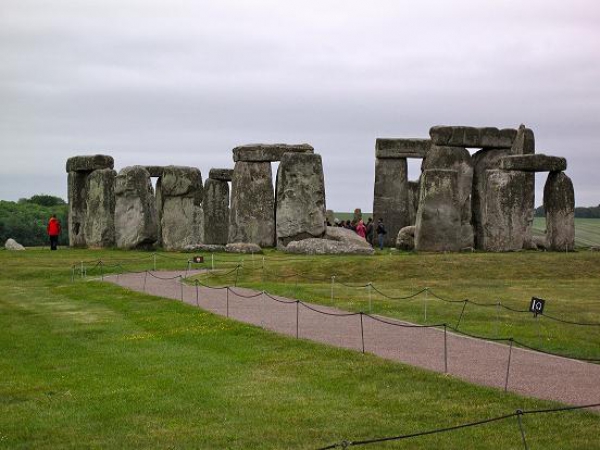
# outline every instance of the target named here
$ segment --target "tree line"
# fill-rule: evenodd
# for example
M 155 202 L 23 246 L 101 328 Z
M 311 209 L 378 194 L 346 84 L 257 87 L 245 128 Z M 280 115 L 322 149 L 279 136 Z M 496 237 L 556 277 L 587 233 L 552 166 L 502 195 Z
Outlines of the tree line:
M 47 234 L 47 223 L 52 214 L 56 214 L 62 225 L 62 230 L 59 239 L 59 245 L 68 245 L 68 232 L 67 228 L 68 204 L 61 198 L 49 195 L 35 195 L 28 199 L 21 199 L 17 202 L 0 200 L 0 246 L 3 246 L 7 239 L 12 238 L 24 246 L 42 246 L 50 244 Z
M 575 218 L 600 218 L 600 205 L 592 207 L 575 207 Z M 542 205 L 535 209 L 535 217 L 545 217 L 545 211 Z

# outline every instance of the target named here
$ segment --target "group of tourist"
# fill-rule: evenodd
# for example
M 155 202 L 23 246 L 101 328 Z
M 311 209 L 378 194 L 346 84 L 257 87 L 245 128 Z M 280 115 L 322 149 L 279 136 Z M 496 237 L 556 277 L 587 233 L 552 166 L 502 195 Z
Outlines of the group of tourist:
M 383 249 L 384 240 L 387 233 L 382 219 L 380 217 L 376 226 L 375 225 L 372 217 L 369 217 L 366 226 L 362 219 L 356 220 L 340 220 L 335 217 L 333 225 L 327 222 L 327 226 L 332 226 L 344 228 L 351 230 L 355 232 L 373 246 L 375 245 L 375 236 L 377 236 L 377 243 L 380 249 Z

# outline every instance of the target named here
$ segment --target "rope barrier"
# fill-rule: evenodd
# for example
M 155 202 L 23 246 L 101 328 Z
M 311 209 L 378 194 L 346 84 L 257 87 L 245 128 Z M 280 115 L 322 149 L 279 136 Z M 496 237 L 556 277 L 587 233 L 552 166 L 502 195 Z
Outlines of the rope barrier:
M 517 410 L 513 413 L 472 422 L 460 424 L 455 426 L 441 428 L 414 433 L 394 436 L 355 441 L 349 441 L 345 440 L 325 447 L 321 447 L 317 450 L 329 450 L 339 448 L 345 448 L 353 446 L 360 446 L 378 443 L 401 440 L 454 431 L 466 428 L 479 426 L 514 418 L 520 419 L 520 416 L 563 412 L 600 407 L 600 403 L 590 404 L 577 406 L 548 409 L 530 410 Z M 524 439 L 524 435 L 522 427 L 519 420 L 521 437 Z M 526 443 L 524 443 L 526 449 Z

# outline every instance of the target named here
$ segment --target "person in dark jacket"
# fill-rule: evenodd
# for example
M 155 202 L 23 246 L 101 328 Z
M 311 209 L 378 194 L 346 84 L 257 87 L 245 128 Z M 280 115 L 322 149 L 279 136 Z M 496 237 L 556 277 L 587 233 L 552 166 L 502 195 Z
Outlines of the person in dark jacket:
M 58 240 L 61 230 L 61 225 L 55 214 L 53 214 L 50 219 L 47 226 L 47 233 L 50 239 L 50 244 L 51 250 L 57 250 Z
M 384 244 L 385 235 L 387 234 L 382 218 L 378 218 L 378 223 L 376 228 L 376 232 L 378 237 L 378 241 L 380 250 L 383 250 Z

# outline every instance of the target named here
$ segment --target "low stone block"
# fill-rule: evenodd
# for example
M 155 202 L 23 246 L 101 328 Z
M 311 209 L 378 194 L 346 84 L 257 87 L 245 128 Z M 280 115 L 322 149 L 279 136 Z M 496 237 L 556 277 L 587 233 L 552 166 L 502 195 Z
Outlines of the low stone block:
M 417 158 L 424 158 L 429 150 L 431 143 L 431 139 L 403 139 L 381 138 L 376 138 L 376 158 L 383 159 Z
M 230 243 L 225 246 L 225 251 L 229 253 L 259 254 L 263 253 L 262 249 L 259 245 L 252 243 Z
M 396 248 L 400 250 L 410 251 L 414 250 L 414 238 L 416 227 L 414 226 L 408 226 L 401 229 L 398 234 L 396 242 Z
M 212 168 L 209 172 L 209 179 L 217 180 L 222 181 L 228 181 L 226 182 L 232 181 L 233 175 L 233 169 L 217 168 Z
M 24 246 L 19 243 L 15 240 L 11 238 L 9 238 L 5 243 L 5 249 L 11 251 L 21 251 L 26 250 Z
M 275 162 L 280 161 L 284 153 L 290 152 L 299 153 L 314 153 L 314 148 L 308 144 L 249 144 L 247 145 L 239 146 L 233 149 L 233 158 L 234 162 L 242 161 L 249 162 Z
M 566 159 L 562 157 L 550 156 L 542 154 L 534 154 L 530 155 L 517 155 L 505 157 L 500 160 L 500 169 L 507 170 L 529 172 L 561 172 L 567 169 L 567 163 Z
M 66 165 L 66 172 L 90 172 L 94 170 L 107 169 L 114 169 L 114 160 L 111 156 L 96 154 L 98 155 L 80 156 L 75 156 L 68 159 Z

